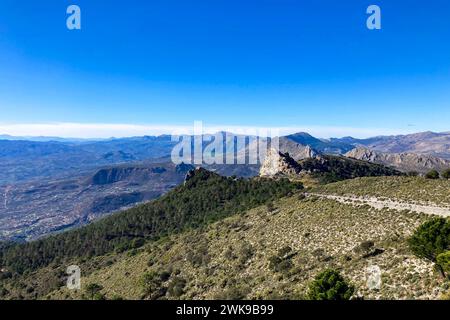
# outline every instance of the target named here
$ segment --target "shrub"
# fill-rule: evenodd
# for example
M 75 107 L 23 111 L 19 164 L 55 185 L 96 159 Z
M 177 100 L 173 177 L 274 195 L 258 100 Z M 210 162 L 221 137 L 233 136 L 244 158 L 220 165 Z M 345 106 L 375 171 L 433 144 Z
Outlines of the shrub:
M 439 172 L 435 170 L 432 170 L 430 171 L 424 176 L 428 179 L 439 179 L 440 175 L 439 177 Z
M 186 285 L 186 280 L 180 277 L 174 277 L 170 283 L 169 284 L 168 288 L 168 292 L 172 297 L 176 297 L 177 298 L 184 294 L 184 289 Z
M 375 245 L 373 241 L 364 241 L 354 250 L 357 252 L 364 253 L 368 253 L 374 246 Z
M 450 221 L 444 218 L 434 218 L 424 223 L 417 229 L 409 240 L 409 244 L 410 248 L 418 257 L 425 258 L 431 261 L 435 262 L 438 255 L 448 250 L 450 246 Z
M 242 265 L 246 264 L 249 259 L 253 257 L 254 251 L 254 250 L 250 243 L 243 243 L 239 250 L 239 261 Z
M 442 178 L 446 179 L 450 179 L 450 168 L 445 170 L 442 172 Z
M 148 272 L 144 274 L 141 282 L 144 290 L 144 297 L 153 300 L 157 299 L 165 295 L 167 291 L 167 289 L 166 288 L 162 286 L 163 282 L 159 273 L 152 271 L 153 272 Z
M 226 289 L 222 292 L 216 295 L 214 298 L 218 300 L 241 300 L 245 299 L 248 290 L 246 288 L 242 288 L 237 286 L 233 286 L 231 287 Z
M 444 274 L 448 275 L 446 276 L 450 275 L 450 251 L 446 251 L 446 252 L 439 254 L 436 259 L 439 266 Z
M 271 213 L 275 211 L 275 207 L 273 203 L 271 202 L 270 202 L 266 204 L 266 208 L 269 213 Z
M 308 294 L 308 298 L 312 300 L 349 300 L 354 292 L 354 287 L 348 284 L 338 271 L 330 269 L 328 269 L 317 275 L 314 281 L 310 284 Z
M 290 271 L 293 265 L 291 260 L 293 255 L 292 252 L 291 254 L 292 250 L 290 247 L 286 246 L 279 250 L 277 255 L 273 256 L 269 258 L 269 268 L 275 272 L 278 272 L 286 274 Z
M 91 300 L 102 300 L 98 298 L 102 295 L 101 294 L 100 291 L 104 288 L 100 285 L 95 283 L 90 283 L 92 284 L 87 285 L 86 290 L 85 288 L 86 293 Z

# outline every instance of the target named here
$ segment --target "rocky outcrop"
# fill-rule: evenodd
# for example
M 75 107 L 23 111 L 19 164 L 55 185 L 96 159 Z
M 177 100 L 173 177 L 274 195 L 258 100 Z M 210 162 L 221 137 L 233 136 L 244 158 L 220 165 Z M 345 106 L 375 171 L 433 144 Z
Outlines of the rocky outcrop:
M 417 154 L 413 153 L 387 153 L 376 151 L 362 147 L 358 147 L 345 154 L 346 157 L 367 161 L 392 167 L 404 172 L 414 171 L 420 173 L 425 173 L 432 169 L 440 171 L 450 168 L 450 161 L 430 155 Z
M 289 153 L 290 157 L 297 161 L 309 158 L 314 158 L 320 154 L 310 146 L 301 144 L 289 139 L 283 137 L 279 139 L 279 150 L 283 153 Z
M 184 184 L 186 185 L 186 183 L 192 180 L 194 180 L 194 178 L 202 180 L 206 180 L 212 176 L 217 176 L 217 174 L 213 173 L 213 172 L 201 167 L 197 167 L 197 168 L 190 170 L 187 173 L 184 180 Z
M 295 160 L 287 153 L 283 153 L 279 151 L 272 148 L 268 153 L 260 169 L 260 176 L 265 177 L 271 177 L 279 175 L 291 175 L 300 174 L 301 168 Z

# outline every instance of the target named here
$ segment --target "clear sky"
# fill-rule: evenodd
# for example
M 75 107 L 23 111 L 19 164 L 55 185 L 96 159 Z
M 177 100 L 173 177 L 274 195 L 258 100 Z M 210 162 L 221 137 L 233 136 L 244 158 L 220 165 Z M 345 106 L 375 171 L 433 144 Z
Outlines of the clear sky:
M 143 132 L 148 128 L 192 125 L 195 119 L 211 125 L 290 127 L 309 130 L 320 136 L 369 135 L 424 131 L 450 131 L 450 0 L 354 0 L 147 0 L 114 1 L 110 0 L 0 0 L 0 133 L 14 134 L 92 136 L 112 135 L 119 124 L 123 130 L 113 135 L 131 135 Z M 81 7 L 82 30 L 72 32 L 66 28 L 66 9 L 71 3 Z M 382 12 L 382 30 L 367 30 L 366 25 L 366 8 L 372 4 L 380 5 Z M 72 131 L 64 132 L 65 123 L 70 123 Z

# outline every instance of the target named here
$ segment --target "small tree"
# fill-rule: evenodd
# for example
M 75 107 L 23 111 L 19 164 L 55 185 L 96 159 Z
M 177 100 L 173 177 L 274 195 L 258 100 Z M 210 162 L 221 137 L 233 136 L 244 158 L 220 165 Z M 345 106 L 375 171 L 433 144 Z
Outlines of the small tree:
M 273 203 L 274 202 L 270 202 L 266 204 L 266 208 L 269 213 L 271 213 L 275 211 L 275 207 Z
M 179 298 L 180 296 L 184 294 L 184 290 L 186 285 L 186 280 L 180 277 L 174 277 L 169 284 L 168 289 L 168 293 L 173 297 Z
M 167 287 L 163 286 L 163 281 L 161 278 L 161 274 L 155 271 L 149 271 L 151 272 L 146 272 L 143 276 L 141 280 L 141 284 L 143 288 L 144 297 L 153 300 L 159 299 L 165 295 L 167 291 Z
M 450 246 L 450 220 L 443 218 L 435 218 L 426 222 L 419 227 L 408 241 L 410 249 L 419 257 L 424 258 L 436 263 L 437 261 L 437 256 L 449 250 Z M 437 266 L 444 276 L 444 272 L 439 264 Z
M 315 280 L 310 284 L 308 294 L 308 298 L 312 300 L 349 300 L 354 292 L 354 287 L 347 283 L 338 271 L 331 269 L 327 269 L 315 277 Z
M 442 172 L 442 178 L 446 179 L 450 179 L 450 168 L 445 170 Z
M 450 274 L 450 251 L 445 251 L 447 252 L 442 253 L 437 256 L 437 263 L 445 275 L 446 274 L 448 277 Z
M 433 170 L 430 171 L 424 176 L 428 179 L 439 179 L 440 175 L 439 177 L 439 172 L 433 169 Z
M 100 292 L 103 288 L 101 285 L 94 283 L 90 283 L 92 284 L 87 285 L 86 289 L 86 293 L 90 298 L 92 300 L 97 297 L 99 296 Z

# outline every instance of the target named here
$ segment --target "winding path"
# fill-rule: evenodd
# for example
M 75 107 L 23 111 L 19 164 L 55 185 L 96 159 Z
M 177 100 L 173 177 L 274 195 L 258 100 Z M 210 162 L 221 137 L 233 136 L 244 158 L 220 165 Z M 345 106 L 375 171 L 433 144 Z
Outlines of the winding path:
M 386 208 L 392 209 L 400 211 L 404 210 L 408 210 L 420 213 L 423 213 L 431 215 L 436 215 L 444 217 L 450 217 L 450 207 L 443 207 L 435 205 L 414 204 L 412 203 L 402 202 L 389 199 L 390 200 L 380 200 L 374 197 L 368 197 L 344 196 L 310 193 L 306 196 L 315 196 L 320 198 L 324 198 L 337 201 L 341 203 L 353 205 L 358 205 L 365 204 L 370 206 L 379 210 Z

